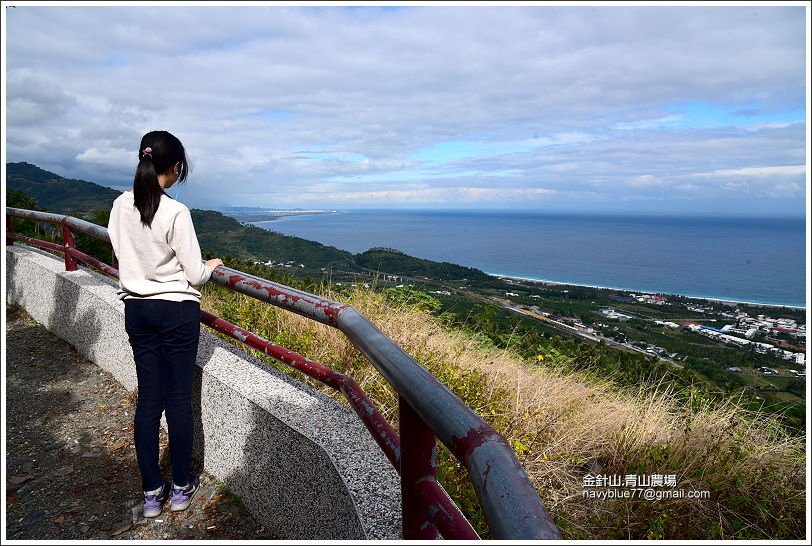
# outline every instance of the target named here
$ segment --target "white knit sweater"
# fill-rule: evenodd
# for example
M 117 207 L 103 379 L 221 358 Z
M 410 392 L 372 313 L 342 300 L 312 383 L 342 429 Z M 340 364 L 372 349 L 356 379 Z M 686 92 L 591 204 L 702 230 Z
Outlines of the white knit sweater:
M 161 299 L 173 301 L 193 300 L 200 302 L 201 293 L 193 287 L 202 285 L 209 280 L 213 270 L 204 264 L 189 209 L 183 204 L 163 194 L 150 228 L 141 223 L 140 214 L 134 203 L 133 193 L 130 189 L 115 199 L 110 215 L 108 230 L 119 267 L 119 299 L 140 298 Z

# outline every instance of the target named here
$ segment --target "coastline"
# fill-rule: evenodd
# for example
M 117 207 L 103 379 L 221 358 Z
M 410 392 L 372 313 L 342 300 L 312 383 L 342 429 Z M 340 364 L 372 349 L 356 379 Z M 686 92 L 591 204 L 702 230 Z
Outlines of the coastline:
M 510 279 L 546 285 L 553 285 L 594 288 L 620 292 L 644 294 L 660 294 L 674 297 L 678 297 L 717 303 L 731 306 L 738 305 L 746 305 L 758 307 L 781 308 L 804 310 L 808 307 L 804 304 L 797 304 L 766 302 L 732 299 L 724 297 L 703 295 L 696 295 L 645 290 L 626 287 L 609 286 L 572 282 L 552 281 L 552 280 L 520 276 L 511 274 L 505 274 L 483 271 L 487 275 L 499 279 Z M 301 213 L 255 220 L 250 220 L 248 222 L 264 229 L 269 229 L 270 225 L 293 216 L 309 216 L 340 213 L 345 211 L 327 210 L 316 211 L 312 210 L 306 211 L 296 211 Z M 464 267 L 476 267 L 471 264 Z M 343 250 L 352 251 L 345 248 Z M 456 263 L 453 265 L 462 265 Z
M 719 303 L 729 305 L 735 305 L 737 304 L 764 307 L 800 309 L 806 309 L 806 306 L 800 306 L 787 304 L 765 303 L 740 300 L 735 300 L 704 296 L 697 296 L 664 292 L 652 292 L 634 289 L 565 282 L 555 281 L 487 272 L 484 273 L 498 279 L 507 279 L 533 283 L 543 285 L 567 286 L 602 289 L 623 292 L 630 292 L 639 294 L 660 295 L 693 299 Z
M 240 211 L 238 212 L 226 210 L 219 210 L 217 211 L 238 221 L 243 222 L 248 222 L 254 224 L 258 223 L 271 222 L 278 220 L 292 217 L 334 214 L 339 212 L 335 210 L 319 209 L 312 209 L 310 210 L 268 210 Z

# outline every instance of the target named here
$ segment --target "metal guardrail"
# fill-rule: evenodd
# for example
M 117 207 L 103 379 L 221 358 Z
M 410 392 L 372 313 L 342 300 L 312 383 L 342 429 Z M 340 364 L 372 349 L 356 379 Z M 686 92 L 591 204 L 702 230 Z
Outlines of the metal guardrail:
M 339 329 L 385 378 L 399 395 L 400 438 L 383 418 L 353 379 L 206 312 L 201 312 L 201 322 L 242 342 L 342 392 L 401 477 L 404 539 L 434 539 L 441 535 L 447 539 L 478 539 L 478 535 L 436 479 L 438 438 L 466 468 L 485 515 L 492 537 L 498 539 L 561 539 L 560 533 L 542 503 L 506 439 L 485 422 L 456 396 L 353 307 L 220 265 L 213 273 L 209 281 Z M 77 270 L 77 259 L 117 278 L 117 268 L 106 264 L 76 249 L 72 229 L 110 243 L 106 228 L 69 216 L 7 207 L 6 245 L 19 241 L 64 253 L 66 271 Z M 62 225 L 63 245 L 14 233 L 10 216 Z

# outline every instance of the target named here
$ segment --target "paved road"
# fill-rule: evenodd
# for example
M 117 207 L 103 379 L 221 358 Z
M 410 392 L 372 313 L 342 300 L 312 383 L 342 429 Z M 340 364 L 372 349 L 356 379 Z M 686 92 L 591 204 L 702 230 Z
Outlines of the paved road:
M 260 527 L 241 505 L 240 500 L 205 473 L 201 476 L 202 488 L 189 510 L 176 513 L 165 512 L 162 516 L 147 521 L 140 515 L 140 479 L 132 443 L 132 423 L 135 398 L 105 371 L 83 357 L 71 346 L 49 332 L 19 308 L 6 306 L 6 397 L 7 439 L 6 530 L 8 539 L 40 540 L 83 539 L 109 540 L 202 539 L 270 539 L 273 535 Z M 166 456 L 166 434 L 161 431 L 163 452 Z M 163 456 L 164 473 L 168 476 L 168 457 Z

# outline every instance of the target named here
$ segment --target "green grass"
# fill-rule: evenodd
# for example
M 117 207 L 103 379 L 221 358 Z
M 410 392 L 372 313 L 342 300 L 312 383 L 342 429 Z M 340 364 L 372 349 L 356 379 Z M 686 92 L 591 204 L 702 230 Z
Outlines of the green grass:
M 805 458 L 802 439 L 790 436 L 765 413 L 755 413 L 736 402 L 717 400 L 695 387 L 678 391 L 658 386 L 636 388 L 620 387 L 595 373 L 581 360 L 594 358 L 574 345 L 546 346 L 543 361 L 526 360 L 511 349 L 500 348 L 486 331 L 471 331 L 472 324 L 498 324 L 512 319 L 494 313 L 461 329 L 459 322 L 430 315 L 443 312 L 442 299 L 414 290 L 354 290 L 312 285 L 307 288 L 355 306 L 508 439 L 566 539 L 618 539 L 797 538 L 803 535 L 803 490 Z M 204 303 L 218 315 L 355 378 L 389 421 L 397 426 L 396 395 L 364 358 L 336 331 L 213 285 L 204 287 Z M 684 488 L 712 490 L 710 501 L 585 501 L 577 497 L 585 463 L 598 460 L 607 474 L 677 472 Z M 489 533 L 472 487 L 462 466 L 442 447 L 438 460 L 440 481 L 485 538 Z M 254 351 L 248 352 L 320 389 L 318 384 Z M 469 317 L 488 312 L 475 306 L 463 310 Z M 331 391 L 325 392 L 343 403 L 342 397 Z

